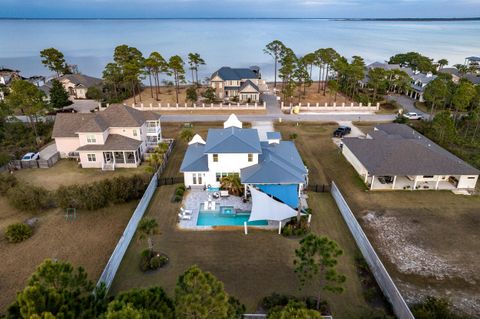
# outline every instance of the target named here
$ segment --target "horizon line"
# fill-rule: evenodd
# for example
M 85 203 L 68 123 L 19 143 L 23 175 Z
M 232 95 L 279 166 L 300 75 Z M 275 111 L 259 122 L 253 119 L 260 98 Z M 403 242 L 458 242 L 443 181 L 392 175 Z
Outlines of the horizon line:
M 0 17 L 0 20 L 329 20 L 352 21 L 437 21 L 480 20 L 480 17 L 403 17 L 381 18 L 364 18 L 342 17 L 132 17 L 57 17 Z

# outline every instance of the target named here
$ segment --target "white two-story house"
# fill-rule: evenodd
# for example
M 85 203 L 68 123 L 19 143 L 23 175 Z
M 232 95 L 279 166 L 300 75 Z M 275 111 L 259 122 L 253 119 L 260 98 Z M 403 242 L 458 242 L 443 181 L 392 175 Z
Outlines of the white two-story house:
M 222 178 L 226 176 L 239 176 L 242 184 L 250 189 L 254 189 L 275 197 L 293 208 L 297 207 L 300 194 L 307 182 L 307 170 L 293 142 L 281 140 L 280 133 L 276 132 L 267 133 L 267 140 L 260 140 L 257 129 L 244 128 L 236 116 L 232 114 L 224 124 L 224 129 L 209 129 L 206 141 L 198 134 L 191 140 L 182 163 L 180 171 L 184 174 L 184 182 L 187 187 L 215 188 L 220 187 Z
M 211 75 L 210 85 L 215 91 L 216 96 L 220 99 L 231 99 L 237 97 L 240 102 L 260 102 L 260 95 L 265 89 L 266 85 L 265 81 L 261 79 L 261 75 L 258 67 L 244 68 L 240 68 L 222 67 Z
M 62 158 L 74 157 L 79 159 L 82 167 L 87 168 L 99 168 L 111 170 L 117 167 L 136 167 L 140 164 L 144 154 L 149 147 L 154 147 L 162 140 L 160 120 L 160 115 L 149 111 L 139 111 L 124 105 L 111 105 L 104 111 L 93 113 L 61 113 L 57 114 L 52 134 L 59 153 Z

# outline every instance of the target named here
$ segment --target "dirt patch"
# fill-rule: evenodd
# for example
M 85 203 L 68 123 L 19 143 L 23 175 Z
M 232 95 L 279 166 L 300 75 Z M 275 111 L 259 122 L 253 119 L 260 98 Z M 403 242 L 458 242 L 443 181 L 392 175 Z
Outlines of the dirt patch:
M 297 89 L 294 94 L 295 97 L 291 99 L 288 103 L 304 103 L 302 104 L 310 103 L 312 104 L 319 103 L 320 107 L 327 103 L 332 106 L 334 102 L 338 104 L 336 105 L 341 105 L 342 103 L 349 104 L 353 102 L 352 100 L 342 94 L 343 93 L 338 92 L 336 98 L 334 93 L 330 92 L 327 86 L 326 94 L 324 96 L 322 88 L 318 93 L 318 82 L 313 82 L 311 86 L 306 88 L 305 93 L 303 93 L 303 87 L 302 90 L 302 94 L 299 102 L 298 95 Z M 283 101 L 283 93 L 281 95 L 282 85 L 281 83 L 277 84 L 277 88 L 280 92 L 279 93 Z

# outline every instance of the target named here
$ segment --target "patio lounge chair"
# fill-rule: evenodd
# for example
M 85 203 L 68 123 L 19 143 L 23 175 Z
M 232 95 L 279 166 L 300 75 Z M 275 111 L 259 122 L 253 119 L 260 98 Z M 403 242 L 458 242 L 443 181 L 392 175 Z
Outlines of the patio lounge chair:
M 192 210 L 184 209 L 182 206 L 180 209 L 181 214 L 186 215 L 191 215 L 193 214 Z
M 229 192 L 226 190 L 221 190 L 220 192 L 220 196 L 223 197 L 229 197 Z
M 180 220 L 191 220 L 192 217 L 189 215 L 183 215 L 179 213 L 178 216 Z

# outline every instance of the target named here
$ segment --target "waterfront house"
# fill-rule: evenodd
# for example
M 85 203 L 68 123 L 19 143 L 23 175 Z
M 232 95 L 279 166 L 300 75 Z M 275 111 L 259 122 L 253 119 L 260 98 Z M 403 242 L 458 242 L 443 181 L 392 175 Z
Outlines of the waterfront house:
M 94 87 L 101 89 L 102 83 L 102 79 L 97 78 L 81 74 L 67 74 L 56 78 L 63 86 L 68 93 L 71 99 L 87 99 L 87 93 L 89 88 Z M 49 81 L 40 88 L 44 91 L 47 96 L 49 96 L 49 92 L 51 88 L 51 81 Z
M 117 167 L 136 167 L 140 164 L 144 154 L 148 149 L 156 146 L 162 139 L 160 120 L 160 115 L 150 111 L 139 111 L 124 105 L 111 105 L 104 111 L 92 113 L 60 113 L 56 115 L 52 136 L 55 140 L 58 152 L 62 158 L 74 157 L 79 159 L 81 166 L 85 168 L 101 168 L 105 170 L 111 170 Z
M 259 102 L 261 93 L 266 90 L 266 86 L 265 81 L 261 79 L 261 75 L 258 67 L 240 68 L 223 67 L 212 74 L 210 81 L 210 85 L 215 91 L 216 96 L 220 99 L 230 100 L 238 98 L 238 102 Z
M 283 214 L 295 216 L 301 194 L 307 183 L 307 170 L 293 142 L 282 140 L 279 132 L 269 132 L 264 140 L 260 140 L 258 129 L 248 128 L 243 128 L 243 125 L 233 113 L 224 124 L 224 128 L 215 128 L 209 129 L 206 141 L 198 134 L 190 141 L 180 169 L 184 176 L 185 187 L 194 188 L 216 189 L 221 186 L 222 178 L 228 176 L 238 176 L 241 182 L 252 196 L 252 212 L 249 220 L 282 220 L 286 218 Z
M 368 133 L 366 138 L 343 138 L 342 153 L 355 169 L 370 190 L 453 190 L 457 189 L 474 190 L 477 183 L 480 171 L 449 152 L 407 125 L 390 123 L 378 125 Z

